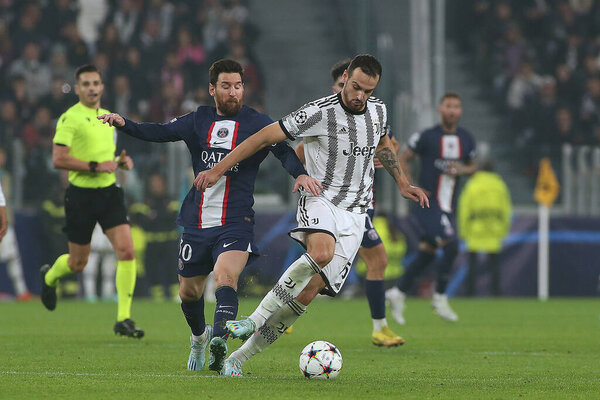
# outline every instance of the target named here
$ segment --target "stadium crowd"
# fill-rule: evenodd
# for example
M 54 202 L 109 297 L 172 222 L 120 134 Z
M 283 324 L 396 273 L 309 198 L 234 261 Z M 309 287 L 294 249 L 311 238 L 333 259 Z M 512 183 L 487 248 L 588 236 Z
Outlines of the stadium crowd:
M 105 89 L 102 106 L 138 121 L 165 122 L 177 116 L 196 109 L 198 105 L 209 104 L 207 71 L 212 62 L 223 57 L 233 58 L 245 67 L 245 103 L 260 110 L 263 102 L 263 87 L 260 70 L 252 55 L 252 48 L 259 31 L 247 21 L 248 10 L 241 0 L 119 0 L 74 1 L 66 0 L 5 0 L 0 3 L 0 147 L 6 149 L 9 156 L 5 173 L 13 173 L 18 162 L 24 169 L 23 206 L 38 208 L 49 194 L 45 191 L 53 186 L 37 183 L 58 181 L 60 175 L 52 167 L 52 143 L 57 117 L 77 101 L 73 88 L 75 67 L 87 63 L 94 63 L 102 73 Z M 125 148 L 135 161 L 142 182 L 153 172 L 164 172 L 157 161 L 165 150 L 123 136 L 119 140 L 119 148 Z
M 600 0 L 464 0 L 455 10 L 460 22 L 457 26 L 456 37 L 461 49 L 466 52 L 484 86 L 487 98 L 492 98 L 497 109 L 506 116 L 512 131 L 511 143 L 516 143 L 519 153 L 515 159 L 527 159 L 538 160 L 540 156 L 548 155 L 559 162 L 561 144 L 586 145 L 600 145 Z

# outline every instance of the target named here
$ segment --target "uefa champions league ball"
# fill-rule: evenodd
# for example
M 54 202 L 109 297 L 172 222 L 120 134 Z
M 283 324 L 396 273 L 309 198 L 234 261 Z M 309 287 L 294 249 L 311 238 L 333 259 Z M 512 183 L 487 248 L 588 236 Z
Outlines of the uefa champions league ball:
M 300 370 L 304 376 L 309 379 L 333 379 L 337 377 L 342 367 L 342 356 L 340 350 L 334 345 L 326 341 L 319 340 L 308 344 L 301 352 L 299 360 L 299 366 Z

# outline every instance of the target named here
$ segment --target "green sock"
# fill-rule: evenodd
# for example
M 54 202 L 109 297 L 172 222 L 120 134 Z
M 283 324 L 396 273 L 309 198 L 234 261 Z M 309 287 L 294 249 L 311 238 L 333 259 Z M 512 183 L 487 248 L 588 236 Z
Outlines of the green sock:
M 55 262 L 45 276 L 45 283 L 48 285 L 53 287 L 57 285 L 57 281 L 64 276 L 69 275 L 73 273 L 68 264 L 69 254 L 63 254 L 57 258 Z
M 117 264 L 116 277 L 116 286 L 118 297 L 118 314 L 117 321 L 122 321 L 131 317 L 131 307 L 136 278 L 136 267 L 135 260 L 129 260 L 125 261 L 119 260 Z

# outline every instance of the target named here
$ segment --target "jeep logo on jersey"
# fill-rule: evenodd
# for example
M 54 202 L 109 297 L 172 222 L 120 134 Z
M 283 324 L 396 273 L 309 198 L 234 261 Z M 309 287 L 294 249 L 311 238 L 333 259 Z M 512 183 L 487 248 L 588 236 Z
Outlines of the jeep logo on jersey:
M 296 122 L 297 123 L 301 125 L 305 123 L 307 120 L 307 115 L 305 111 L 301 110 L 294 115 L 294 119 Z
M 354 142 L 350 142 L 350 144 L 349 148 L 345 149 L 342 151 L 343 155 L 348 156 L 361 156 L 361 155 L 365 157 L 367 156 L 371 157 L 375 152 L 376 146 L 365 146 L 361 147 L 357 145 L 356 146 Z
M 223 138 L 227 137 L 229 132 L 227 128 L 225 127 L 218 129 L 216 136 L 217 135 L 218 138 Z

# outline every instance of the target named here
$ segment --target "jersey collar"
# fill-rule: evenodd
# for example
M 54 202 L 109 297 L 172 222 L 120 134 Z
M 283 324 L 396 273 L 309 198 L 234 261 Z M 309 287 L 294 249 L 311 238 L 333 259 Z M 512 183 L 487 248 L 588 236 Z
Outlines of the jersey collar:
M 362 111 L 359 111 L 357 112 L 350 109 L 344 104 L 341 95 L 341 91 L 337 93 L 337 98 L 340 104 L 345 111 L 351 114 L 356 115 L 361 115 L 365 114 L 366 110 L 367 110 L 368 100 L 367 101 L 365 104 L 365 106 Z

